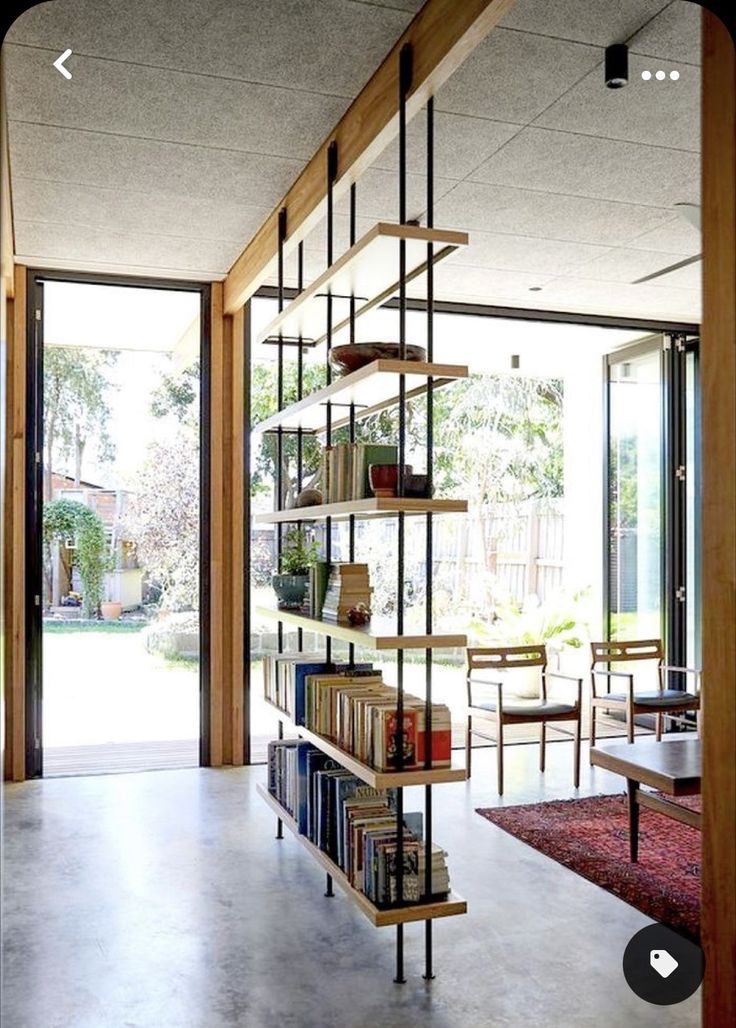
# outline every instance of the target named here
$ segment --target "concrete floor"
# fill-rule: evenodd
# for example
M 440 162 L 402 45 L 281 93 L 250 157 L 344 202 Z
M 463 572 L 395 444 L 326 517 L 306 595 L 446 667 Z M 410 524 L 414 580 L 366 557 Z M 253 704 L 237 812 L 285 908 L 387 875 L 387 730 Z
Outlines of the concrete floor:
M 469 915 L 435 923 L 436 980 L 429 985 L 421 979 L 423 926 L 407 927 L 407 984 L 393 985 L 394 929 L 374 929 L 341 894 L 325 899 L 323 873 L 293 839 L 274 841 L 274 818 L 254 791 L 266 769 L 188 770 L 49 780 L 5 787 L 3 1028 L 262 1028 L 310 1028 L 427 1025 L 455 1028 L 474 1026 L 635 1028 L 698 1026 L 699 995 L 676 1007 L 652 1007 L 631 994 L 620 971 L 623 951 L 630 937 L 649 921 L 634 909 L 529 848 L 473 813 L 476 806 L 496 804 L 489 750 L 477 753 L 472 781 L 435 788 L 435 835 L 449 850 L 453 888 L 468 899 Z M 533 745 L 508 748 L 508 804 L 569 796 L 572 754 L 567 743 L 549 747 L 547 776 L 540 777 Z M 620 792 L 620 780 L 586 766 L 581 793 Z M 407 790 L 407 810 L 421 808 L 421 790 Z

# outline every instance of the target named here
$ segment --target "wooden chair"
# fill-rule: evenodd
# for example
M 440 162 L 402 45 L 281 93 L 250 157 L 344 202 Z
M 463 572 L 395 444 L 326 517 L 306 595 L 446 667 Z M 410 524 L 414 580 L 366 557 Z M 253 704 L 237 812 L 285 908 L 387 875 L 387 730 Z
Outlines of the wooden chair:
M 654 639 L 605 642 L 592 642 L 590 737 L 591 748 L 596 745 L 596 717 L 598 709 L 625 713 L 628 743 L 634 743 L 635 716 L 655 714 L 656 741 L 661 741 L 664 717 L 695 710 L 699 729 L 700 691 L 700 670 L 665 665 L 662 640 Z M 610 669 L 614 662 L 657 661 L 658 689 L 636 692 L 634 688 L 634 673 Z M 695 676 L 693 693 L 667 687 L 667 675 L 672 672 Z M 607 691 L 599 695 L 597 688 L 597 676 L 606 677 Z M 626 683 L 622 691 L 611 692 L 612 679 L 620 679 Z
M 469 778 L 471 772 L 472 734 L 496 743 L 499 796 L 503 794 L 503 730 L 505 725 L 540 723 L 540 772 L 545 770 L 546 727 L 549 722 L 573 721 L 575 725 L 573 734 L 574 744 L 574 786 L 579 788 L 582 691 L 582 679 L 547 670 L 547 655 L 544 645 L 467 649 L 467 698 L 466 761 Z M 502 680 L 473 677 L 475 672 L 483 670 L 503 673 L 524 668 L 540 668 L 540 697 L 535 701 L 505 700 Z M 578 684 L 574 702 L 563 702 L 549 699 L 547 693 L 549 678 L 559 679 Z M 488 702 L 473 702 L 472 689 L 474 684 L 492 685 L 496 691 L 495 698 Z M 473 717 L 494 723 L 496 727 L 495 739 L 473 727 Z

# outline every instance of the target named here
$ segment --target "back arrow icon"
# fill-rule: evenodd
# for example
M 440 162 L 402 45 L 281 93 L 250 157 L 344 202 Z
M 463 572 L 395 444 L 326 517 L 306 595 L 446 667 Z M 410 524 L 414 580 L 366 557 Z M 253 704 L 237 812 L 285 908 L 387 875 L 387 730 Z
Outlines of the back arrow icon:
M 67 49 L 53 62 L 53 66 L 68 80 L 72 78 L 71 73 L 63 66 L 65 61 L 67 60 L 72 53 L 72 49 Z

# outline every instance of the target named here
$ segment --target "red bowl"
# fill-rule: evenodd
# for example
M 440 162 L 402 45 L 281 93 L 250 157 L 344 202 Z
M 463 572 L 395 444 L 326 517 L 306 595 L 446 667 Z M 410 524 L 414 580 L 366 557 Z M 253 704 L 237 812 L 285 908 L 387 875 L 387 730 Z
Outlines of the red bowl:
M 378 359 L 399 359 L 400 351 L 400 344 L 395 342 L 363 342 L 361 343 L 345 344 L 334 347 L 330 354 L 330 360 L 333 370 L 340 375 L 348 374 Z M 421 362 L 426 360 L 426 350 L 422 347 L 406 343 L 405 353 L 407 361 Z

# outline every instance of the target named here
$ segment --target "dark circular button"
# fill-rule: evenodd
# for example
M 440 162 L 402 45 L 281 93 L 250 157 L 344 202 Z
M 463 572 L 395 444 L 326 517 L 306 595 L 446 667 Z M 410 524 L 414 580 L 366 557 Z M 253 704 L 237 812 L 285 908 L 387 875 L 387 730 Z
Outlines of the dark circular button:
M 642 929 L 634 935 L 627 945 L 623 958 L 623 972 L 629 986 L 636 995 L 650 1003 L 660 1005 L 669 1005 L 682 1002 L 693 994 L 702 982 L 704 970 L 704 958 L 702 949 L 696 944 L 686 939 L 671 929 L 659 924 L 653 924 Z

